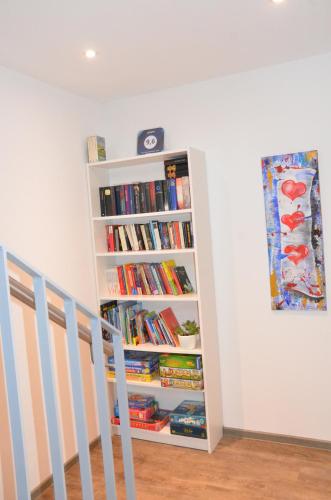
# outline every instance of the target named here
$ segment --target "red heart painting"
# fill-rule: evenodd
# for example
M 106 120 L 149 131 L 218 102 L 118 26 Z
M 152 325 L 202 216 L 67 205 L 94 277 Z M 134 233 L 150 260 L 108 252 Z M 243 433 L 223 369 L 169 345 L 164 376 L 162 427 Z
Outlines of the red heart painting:
M 281 222 L 289 227 L 292 232 L 297 226 L 298 226 L 303 223 L 304 223 L 305 217 L 303 212 L 301 211 L 297 211 L 290 214 L 286 214 L 281 217 Z
M 284 195 L 291 199 L 293 201 L 297 198 L 304 195 L 306 192 L 306 184 L 302 182 L 296 182 L 292 180 L 288 180 L 282 183 L 281 189 Z
M 289 245 L 284 248 L 284 250 L 285 254 L 289 254 L 288 259 L 294 263 L 296 265 L 302 260 L 306 258 L 309 254 L 309 251 L 307 246 L 305 245 L 301 245 L 297 246 L 293 245 Z

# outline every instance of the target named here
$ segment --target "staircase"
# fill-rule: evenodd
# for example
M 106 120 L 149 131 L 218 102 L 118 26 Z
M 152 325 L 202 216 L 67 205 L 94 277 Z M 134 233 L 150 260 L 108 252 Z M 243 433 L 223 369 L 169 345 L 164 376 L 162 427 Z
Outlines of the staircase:
M 35 310 L 42 382 L 55 500 L 66 500 L 67 496 L 59 416 L 52 347 L 52 334 L 49 321 L 56 323 L 66 330 L 66 335 L 76 436 L 80 471 L 82 496 L 83 500 L 90 500 L 94 498 L 82 378 L 79 339 L 90 344 L 96 391 L 97 410 L 101 444 L 107 500 L 116 500 L 116 488 L 110 416 L 105 375 L 105 356 L 114 352 L 120 414 L 121 438 L 126 494 L 127 500 L 136 500 L 133 461 L 128 409 L 128 402 L 121 332 L 86 307 L 38 271 L 11 252 L 0 246 L 0 321 L 3 358 L 16 486 L 16 499 L 21 500 L 29 500 L 31 496 L 28 478 L 25 441 L 28 437 L 23 434 L 22 407 L 20 398 L 11 306 L 11 295 Z M 11 263 L 32 278 L 33 288 L 27 287 L 9 275 L 8 266 Z M 60 298 L 64 305 L 63 309 L 58 308 L 48 302 L 47 295 L 48 291 Z M 102 328 L 111 334 L 112 342 L 105 342 L 102 337 Z M 88 326 L 77 321 L 77 313 L 84 317 Z

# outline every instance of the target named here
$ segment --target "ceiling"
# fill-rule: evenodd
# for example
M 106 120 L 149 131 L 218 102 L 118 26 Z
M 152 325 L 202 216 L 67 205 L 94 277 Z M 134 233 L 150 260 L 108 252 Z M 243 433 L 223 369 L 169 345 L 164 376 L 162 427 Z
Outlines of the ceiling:
M 331 0 L 285 0 L 284 4 L 276 5 L 268 0 L 0 0 L 0 64 L 75 93 L 103 100 L 142 93 L 301 58 L 325 52 L 331 51 Z M 87 60 L 84 56 L 84 50 L 94 48 L 98 54 L 95 60 Z

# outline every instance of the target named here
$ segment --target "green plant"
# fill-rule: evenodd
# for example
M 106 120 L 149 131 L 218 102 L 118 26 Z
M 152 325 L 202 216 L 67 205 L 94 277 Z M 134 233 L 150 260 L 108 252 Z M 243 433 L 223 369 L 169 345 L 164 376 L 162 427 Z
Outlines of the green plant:
M 177 335 L 183 336 L 198 335 L 200 331 L 200 328 L 195 321 L 190 321 L 188 320 L 180 326 L 177 327 L 175 331 Z

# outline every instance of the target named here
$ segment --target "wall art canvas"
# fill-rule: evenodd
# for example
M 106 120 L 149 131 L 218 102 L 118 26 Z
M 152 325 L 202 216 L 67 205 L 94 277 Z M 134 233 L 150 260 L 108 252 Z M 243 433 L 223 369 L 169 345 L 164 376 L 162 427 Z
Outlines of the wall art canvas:
M 326 310 L 325 279 L 323 240 L 318 163 L 318 155 L 317 151 L 303 152 L 262 158 L 262 169 L 268 245 L 271 297 L 272 310 Z

